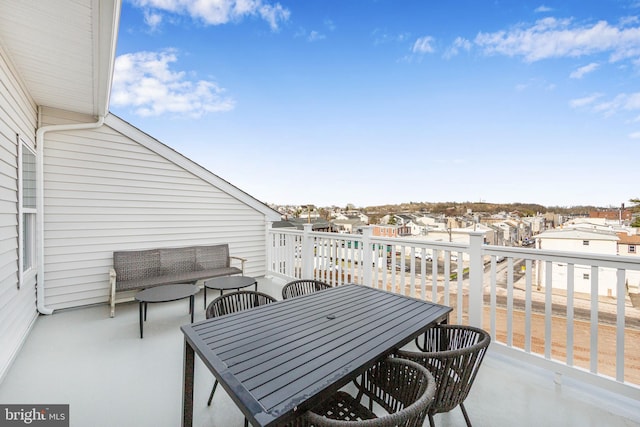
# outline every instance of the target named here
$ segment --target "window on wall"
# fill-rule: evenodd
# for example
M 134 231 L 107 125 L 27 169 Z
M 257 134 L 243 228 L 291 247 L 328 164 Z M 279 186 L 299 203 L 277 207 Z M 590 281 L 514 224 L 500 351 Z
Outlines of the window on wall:
M 583 240 L 583 245 L 585 246 L 589 246 L 589 241 L 587 240 Z
M 629 245 L 628 248 L 628 252 L 631 253 L 636 253 L 636 245 Z
M 20 234 L 19 239 L 19 246 L 20 284 L 24 276 L 35 268 L 36 260 L 36 157 L 34 151 L 23 141 L 19 139 L 19 230 Z

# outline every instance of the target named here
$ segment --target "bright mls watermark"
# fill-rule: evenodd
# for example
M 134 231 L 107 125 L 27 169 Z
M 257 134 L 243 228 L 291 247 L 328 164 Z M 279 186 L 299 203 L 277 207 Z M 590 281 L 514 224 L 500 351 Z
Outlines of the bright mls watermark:
M 69 427 L 69 404 L 41 405 L 27 405 L 13 404 L 11 405 L 0 405 L 0 427 L 30 426 L 55 427 Z

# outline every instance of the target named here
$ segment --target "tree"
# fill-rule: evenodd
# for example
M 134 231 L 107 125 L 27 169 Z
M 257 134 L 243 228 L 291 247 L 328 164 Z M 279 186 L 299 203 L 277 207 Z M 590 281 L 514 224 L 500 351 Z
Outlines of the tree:
M 634 206 L 631 207 L 632 212 L 639 212 L 640 210 L 640 198 L 632 198 L 634 199 L 630 199 L 630 201 Z M 640 228 L 640 215 L 637 215 L 635 219 L 631 224 L 632 227 Z

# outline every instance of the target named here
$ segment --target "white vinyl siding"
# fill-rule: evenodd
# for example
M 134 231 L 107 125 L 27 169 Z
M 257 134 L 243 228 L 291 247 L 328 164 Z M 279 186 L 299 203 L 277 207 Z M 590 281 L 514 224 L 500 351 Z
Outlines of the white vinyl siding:
M 37 107 L 17 77 L 19 75 L 12 66 L 5 51 L 0 46 L 0 334 L 2 345 L 0 345 L 0 382 L 5 374 L 37 316 L 35 300 L 35 275 L 31 275 L 28 281 L 18 288 L 19 275 L 18 260 L 18 136 L 33 144 L 37 117 Z
M 116 250 L 229 243 L 231 255 L 247 258 L 245 274 L 260 276 L 265 274 L 266 264 L 265 238 L 266 222 L 264 214 L 206 180 L 207 172 L 160 143 L 118 119 L 111 118 L 111 122 L 143 139 L 144 145 L 107 125 L 95 130 L 47 133 L 44 162 L 45 186 L 45 251 L 46 305 L 54 309 L 108 301 L 108 271 L 112 264 L 112 252 Z M 56 110 L 45 110 L 47 123 L 71 122 L 80 119 Z M 201 172 L 202 178 L 176 162 L 181 161 Z

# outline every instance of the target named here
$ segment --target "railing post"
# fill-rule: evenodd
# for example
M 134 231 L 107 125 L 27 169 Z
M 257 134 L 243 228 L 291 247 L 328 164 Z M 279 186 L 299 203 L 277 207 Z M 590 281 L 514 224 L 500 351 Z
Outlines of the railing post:
M 470 261 L 469 266 L 469 305 L 468 310 L 470 326 L 482 327 L 483 303 L 483 278 L 484 272 L 483 257 L 483 253 L 482 249 L 484 241 L 484 236 L 485 232 L 479 232 L 475 231 L 470 233 L 469 257 Z
M 312 229 L 312 224 L 307 223 L 303 225 L 302 252 L 302 259 L 303 263 L 302 268 L 302 279 L 314 279 L 313 275 L 315 264 L 314 244 L 313 239 L 311 235 Z
M 362 264 L 363 262 L 362 268 L 363 280 L 362 284 L 366 286 L 373 286 L 372 279 L 373 251 L 371 240 L 373 230 L 371 226 L 365 226 L 361 228 L 363 233 L 362 246 Z

